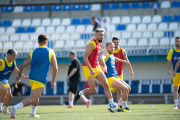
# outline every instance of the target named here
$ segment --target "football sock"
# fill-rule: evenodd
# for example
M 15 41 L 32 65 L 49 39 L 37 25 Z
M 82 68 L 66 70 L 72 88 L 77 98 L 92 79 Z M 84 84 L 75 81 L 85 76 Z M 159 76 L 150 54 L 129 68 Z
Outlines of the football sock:
M 0 111 L 2 108 L 3 102 L 2 104 L 0 101 Z
M 118 102 L 118 106 L 121 106 L 123 102 L 121 97 Z
M 127 101 L 123 101 L 123 108 L 124 110 L 127 106 Z
M 88 100 L 84 95 L 80 96 L 82 97 L 84 102 L 87 103 L 88 101 Z
M 174 100 L 175 106 L 179 105 L 178 104 L 178 99 L 176 100 Z
M 83 95 L 84 93 L 82 89 L 79 93 L 79 95 Z
M 4 106 L 3 112 L 6 112 L 8 107 Z
M 32 106 L 31 104 L 31 114 L 35 115 L 36 113 L 37 106 Z
M 69 106 L 72 107 L 73 107 L 73 101 L 69 101 Z
M 113 103 L 114 102 L 113 98 L 109 99 L 108 98 L 109 103 Z
M 14 106 L 15 110 L 17 111 L 19 109 L 23 108 L 23 103 L 21 102 L 15 105 Z

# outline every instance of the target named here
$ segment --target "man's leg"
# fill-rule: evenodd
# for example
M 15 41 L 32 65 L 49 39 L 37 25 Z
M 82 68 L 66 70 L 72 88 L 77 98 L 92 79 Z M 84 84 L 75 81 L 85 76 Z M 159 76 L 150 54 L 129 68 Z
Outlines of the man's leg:
M 122 108 L 123 101 L 121 95 L 122 97 L 122 91 L 121 90 L 117 90 L 117 95 L 118 105 L 121 110 Z
M 178 109 L 178 92 L 179 86 L 174 86 L 174 100 L 175 108 L 173 109 Z
M 19 103 L 21 100 L 21 96 L 22 98 L 21 92 L 17 92 L 18 100 Z
M 31 112 L 30 117 L 39 117 L 41 116 L 37 115 L 36 114 L 37 105 L 39 104 L 39 97 L 36 102 L 32 104 L 31 105 Z
M 2 92 L 0 96 L 0 113 L 2 110 L 2 106 L 5 99 L 5 97 L 8 91 L 4 84 L 0 82 L 0 91 Z
M 2 113 L 9 114 L 10 114 L 7 110 L 7 109 L 10 104 L 13 97 L 11 91 L 10 87 L 9 89 L 8 87 L 8 93 L 6 95 L 6 99 L 4 108 L 2 112 Z
M 73 105 L 74 93 L 70 92 L 69 93 L 69 106 L 72 107 L 73 107 Z

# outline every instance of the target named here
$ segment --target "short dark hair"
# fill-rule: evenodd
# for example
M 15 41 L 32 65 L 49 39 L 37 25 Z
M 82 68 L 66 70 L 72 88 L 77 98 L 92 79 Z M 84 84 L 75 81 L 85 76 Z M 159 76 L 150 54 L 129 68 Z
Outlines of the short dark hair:
M 9 49 L 7 52 L 7 54 L 17 54 L 17 51 L 13 49 Z
M 44 42 L 49 39 L 48 38 L 46 35 L 42 34 L 38 36 L 38 42 Z
M 112 41 L 116 40 L 120 40 L 119 41 L 121 40 L 117 37 L 114 37 L 113 36 Z
M 114 43 L 112 42 L 108 42 L 107 44 L 106 42 L 106 48 L 109 44 L 113 44 L 114 46 Z
M 175 40 L 178 39 L 180 39 L 180 37 L 176 37 Z
M 76 52 L 74 51 L 72 51 L 68 54 L 75 55 L 76 57 Z
M 95 17 L 92 17 L 92 19 L 95 19 Z

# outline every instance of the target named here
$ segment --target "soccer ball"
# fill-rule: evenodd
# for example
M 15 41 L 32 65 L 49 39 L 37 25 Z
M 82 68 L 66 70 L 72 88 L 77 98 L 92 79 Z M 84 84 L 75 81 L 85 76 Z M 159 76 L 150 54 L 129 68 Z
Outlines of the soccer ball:
M 114 103 L 109 103 L 108 106 L 108 110 L 111 112 L 116 112 L 118 108 L 118 107 L 117 103 L 113 102 Z

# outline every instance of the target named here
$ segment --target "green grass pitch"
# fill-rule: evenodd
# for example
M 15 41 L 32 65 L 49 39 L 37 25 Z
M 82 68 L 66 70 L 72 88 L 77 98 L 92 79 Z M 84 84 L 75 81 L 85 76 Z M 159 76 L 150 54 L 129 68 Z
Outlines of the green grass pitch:
M 174 105 L 172 104 L 154 104 L 153 107 L 150 107 L 150 104 L 146 104 L 142 105 L 135 104 L 133 105 L 128 105 L 128 106 L 132 112 L 130 113 L 124 113 L 120 112 L 110 113 L 107 109 L 107 105 L 91 105 L 90 108 L 86 108 L 86 106 L 84 105 L 74 105 L 74 109 L 68 108 L 63 108 L 66 106 L 56 105 L 39 105 L 37 109 L 37 114 L 40 115 L 40 118 L 29 118 L 31 110 L 31 107 L 29 106 L 21 109 L 16 112 L 16 119 L 19 120 L 32 120 L 36 119 L 41 120 L 119 120 L 168 120 L 180 120 L 180 108 L 179 110 L 175 110 L 173 109 Z M 8 120 L 10 119 L 10 115 L 0 114 L 0 120 Z

